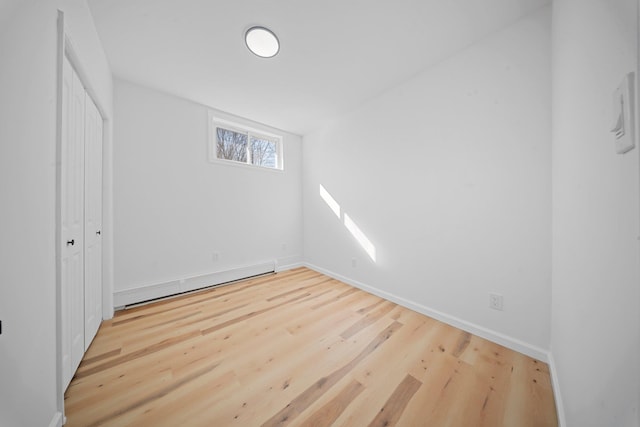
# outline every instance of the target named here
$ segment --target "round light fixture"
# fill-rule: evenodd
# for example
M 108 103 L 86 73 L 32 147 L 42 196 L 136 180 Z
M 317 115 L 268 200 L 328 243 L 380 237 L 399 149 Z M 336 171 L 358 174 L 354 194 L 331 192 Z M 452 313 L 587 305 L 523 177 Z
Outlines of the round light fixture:
M 276 55 L 279 51 L 279 41 L 275 34 L 267 28 L 255 26 L 249 29 L 248 29 L 245 35 L 245 41 L 249 50 L 256 55 L 263 58 L 270 58 Z

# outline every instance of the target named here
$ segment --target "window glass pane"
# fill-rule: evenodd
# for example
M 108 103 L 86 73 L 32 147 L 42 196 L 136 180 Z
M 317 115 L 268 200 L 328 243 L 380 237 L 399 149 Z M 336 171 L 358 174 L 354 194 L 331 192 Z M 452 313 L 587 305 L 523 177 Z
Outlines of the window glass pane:
M 247 161 L 247 134 L 245 134 L 218 127 L 216 128 L 217 140 L 217 158 L 231 160 L 246 163 Z
M 251 136 L 250 141 L 251 156 L 252 164 L 265 167 L 276 168 L 277 166 L 277 151 L 276 142 L 265 139 Z

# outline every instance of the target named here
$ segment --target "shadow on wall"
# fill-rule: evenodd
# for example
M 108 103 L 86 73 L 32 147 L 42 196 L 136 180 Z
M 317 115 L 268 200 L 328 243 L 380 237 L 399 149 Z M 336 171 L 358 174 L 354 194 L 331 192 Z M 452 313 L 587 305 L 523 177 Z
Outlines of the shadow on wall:
M 366 235 L 351 218 L 346 212 L 342 212 L 339 204 L 324 187 L 321 183 L 319 186 L 319 192 L 320 196 L 331 210 L 335 214 L 337 218 L 341 220 L 346 228 L 364 250 L 374 263 L 376 261 L 376 249 L 372 242 L 368 239 Z

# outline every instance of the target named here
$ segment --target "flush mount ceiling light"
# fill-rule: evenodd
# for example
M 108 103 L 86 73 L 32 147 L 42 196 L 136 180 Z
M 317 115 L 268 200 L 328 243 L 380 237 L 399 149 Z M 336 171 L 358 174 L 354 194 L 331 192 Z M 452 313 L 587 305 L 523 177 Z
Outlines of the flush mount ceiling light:
M 267 28 L 256 26 L 247 30 L 245 37 L 246 44 L 249 50 L 256 55 L 263 58 L 270 58 L 276 55 L 279 51 L 279 41 L 275 34 Z

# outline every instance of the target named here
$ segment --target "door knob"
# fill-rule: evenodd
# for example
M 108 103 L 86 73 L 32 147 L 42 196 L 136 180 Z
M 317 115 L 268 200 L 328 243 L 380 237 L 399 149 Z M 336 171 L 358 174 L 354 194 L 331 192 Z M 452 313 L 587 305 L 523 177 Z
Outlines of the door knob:
M 73 246 L 75 242 L 75 240 L 73 239 L 68 241 L 67 242 L 67 246 Z
M 97 230 L 99 231 L 96 231 L 96 235 L 101 235 L 101 230 Z

